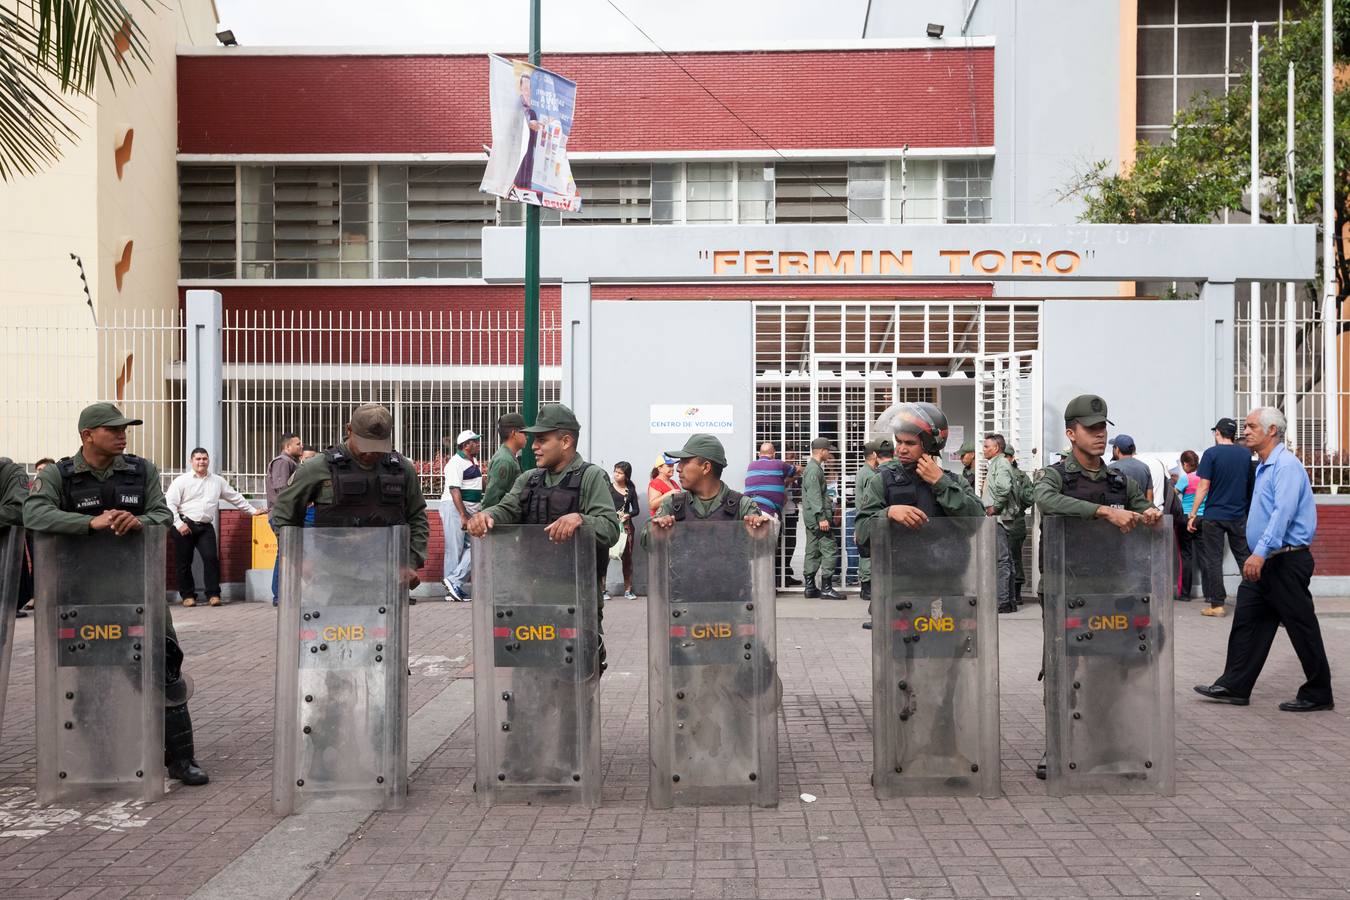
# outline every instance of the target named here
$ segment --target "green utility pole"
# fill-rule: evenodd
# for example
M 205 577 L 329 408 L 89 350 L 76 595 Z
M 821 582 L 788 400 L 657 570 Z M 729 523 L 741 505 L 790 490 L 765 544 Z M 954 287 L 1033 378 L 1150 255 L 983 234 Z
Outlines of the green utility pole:
M 539 405 L 540 287 L 539 259 L 540 241 L 540 206 L 525 203 L 525 283 L 523 343 L 523 416 L 527 426 L 535 424 Z M 541 60 L 541 0 L 531 0 L 529 63 L 538 66 Z M 531 442 L 527 441 L 521 455 L 521 468 L 527 471 L 536 466 Z

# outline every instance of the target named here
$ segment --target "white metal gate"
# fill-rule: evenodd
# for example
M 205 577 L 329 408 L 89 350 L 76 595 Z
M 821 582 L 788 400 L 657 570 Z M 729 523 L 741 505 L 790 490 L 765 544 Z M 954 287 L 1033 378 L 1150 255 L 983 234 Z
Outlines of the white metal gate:
M 988 464 L 980 451 L 980 438 L 989 433 L 1002 434 L 1009 445 L 1015 449 L 1018 466 L 1028 473 L 1039 467 L 1044 456 L 1042 444 L 1042 381 L 1039 349 L 988 355 L 978 358 L 976 365 L 976 411 L 977 489 L 982 489 Z

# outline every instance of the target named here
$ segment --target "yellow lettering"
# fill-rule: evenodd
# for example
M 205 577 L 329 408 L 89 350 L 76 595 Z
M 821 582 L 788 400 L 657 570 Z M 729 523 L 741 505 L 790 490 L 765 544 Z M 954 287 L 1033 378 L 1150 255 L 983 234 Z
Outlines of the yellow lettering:
M 871 274 L 874 251 L 868 250 L 860 251 L 861 267 L 862 274 Z
M 1027 273 L 1040 274 L 1042 270 L 1040 253 L 1036 251 L 1022 250 L 1014 250 L 1011 255 L 1011 270 L 1013 274 L 1022 274 Z
M 709 623 L 707 624 L 698 624 L 690 626 L 690 634 L 693 638 L 698 639 L 731 638 L 733 629 L 729 623 Z
M 713 266 L 714 274 L 724 274 L 734 271 L 739 261 L 740 255 L 739 251 L 733 251 L 719 250 L 713 252 Z
M 898 255 L 891 251 L 881 251 L 880 258 L 880 274 L 888 274 L 894 272 L 904 274 L 910 274 L 912 270 L 912 251 L 905 250 Z
M 748 274 L 759 274 L 766 275 L 773 274 L 773 265 L 770 251 L 745 251 L 745 269 Z
M 1051 253 L 1045 260 L 1046 264 L 1050 269 L 1059 274 L 1070 274 L 1076 271 L 1081 260 L 1079 254 L 1073 251 L 1063 250 Z M 1062 265 L 1057 260 L 1062 261 Z
M 1091 616 L 1088 620 L 1088 628 L 1095 630 L 1126 630 L 1129 626 L 1128 617 L 1122 613 L 1108 616 Z
M 365 639 L 364 626 L 359 625 L 351 626 L 328 626 L 323 629 L 322 636 L 325 641 L 361 641 Z
M 82 625 L 79 630 L 80 637 L 85 640 L 118 640 L 123 637 L 122 626 L 118 624 L 107 624 L 105 625 Z
M 832 257 L 828 251 L 814 251 L 814 274 L 854 274 L 856 270 L 856 251 L 845 250 Z
M 961 267 L 960 263 L 961 259 L 970 255 L 970 251 L 966 250 L 940 250 L 938 255 L 948 260 L 949 266 L 949 273 L 953 275 L 957 275 L 961 274 Z
M 810 274 L 810 267 L 808 254 L 800 251 L 783 251 L 778 254 L 778 271 L 779 275 L 788 274 Z
M 955 630 L 955 620 L 951 617 L 934 618 L 919 616 L 914 621 L 914 626 L 916 631 L 921 632 L 951 632 Z
M 515 636 L 517 640 L 545 640 L 550 641 L 556 639 L 556 631 L 553 625 L 522 625 L 515 628 Z

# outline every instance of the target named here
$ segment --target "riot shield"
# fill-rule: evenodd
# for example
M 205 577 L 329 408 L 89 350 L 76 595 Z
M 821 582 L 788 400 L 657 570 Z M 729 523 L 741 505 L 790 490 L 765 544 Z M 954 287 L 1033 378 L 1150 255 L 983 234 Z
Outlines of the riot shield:
M 24 600 L 18 596 L 21 567 L 24 563 L 25 541 L 25 530 L 20 526 L 0 527 L 0 736 L 3 732 L 6 693 L 8 685 L 15 627 L 15 614 L 17 606 Z
M 474 586 L 473 627 L 477 793 L 481 807 L 510 803 L 569 802 L 594 807 L 600 803 L 599 714 L 597 691 L 600 676 L 596 544 L 592 530 L 581 527 L 569 541 L 553 543 L 542 526 L 498 526 L 473 545 Z
M 871 537 L 873 635 L 873 787 L 877 799 L 923 795 L 977 795 L 989 798 L 1001 796 L 996 568 L 996 522 L 991 518 L 941 517 L 915 530 L 887 520 L 879 520 Z
M 751 805 L 771 808 L 778 804 L 777 717 L 782 692 L 776 669 L 776 629 L 773 557 L 776 547 L 776 521 L 753 531 L 742 521 L 689 520 L 676 523 L 671 529 L 652 529 L 650 545 L 648 616 L 649 641 L 650 805 L 656 809 L 679 805 Z
M 164 729 L 166 528 L 155 525 L 118 537 L 107 531 L 83 535 L 36 534 L 34 544 L 37 765 L 37 796 L 43 804 L 89 798 L 154 801 L 164 795 Z
M 407 705 L 408 591 L 403 572 L 409 565 L 407 526 L 280 529 L 281 564 L 276 683 L 273 812 L 280 816 L 308 810 L 401 808 L 407 795 Z
M 1050 794 L 1151 792 L 1170 796 L 1175 792 L 1174 771 L 1172 610 L 1170 578 L 1173 542 L 1170 517 L 1152 527 L 1138 527 L 1126 535 L 1106 522 L 1047 516 L 1045 520 L 1044 615 L 1046 670 L 1047 787 Z

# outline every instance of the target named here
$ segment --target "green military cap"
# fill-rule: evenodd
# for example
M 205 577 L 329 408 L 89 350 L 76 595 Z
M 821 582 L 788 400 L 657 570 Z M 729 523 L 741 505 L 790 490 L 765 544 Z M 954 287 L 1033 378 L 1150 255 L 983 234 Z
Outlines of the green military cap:
M 1016 451 L 1014 447 L 1006 444 L 1003 452 L 1006 457 L 1011 457 L 1016 455 Z
M 875 448 L 876 452 L 882 455 L 894 455 L 894 446 L 893 441 L 887 438 L 880 438 L 875 441 Z
M 968 453 L 975 453 L 975 448 L 973 440 L 966 440 L 961 446 L 958 454 L 962 456 Z
M 390 411 L 379 403 L 366 403 L 358 406 L 353 412 L 349 423 L 353 442 L 357 451 L 364 453 L 388 453 L 393 451 L 393 420 Z
M 102 427 L 118 427 L 134 425 L 143 425 L 143 420 L 126 417 L 116 405 L 104 402 L 90 405 L 86 407 L 81 411 L 78 422 L 78 430 L 82 431 Z
M 725 466 L 727 462 L 724 448 L 720 440 L 710 434 L 694 434 L 686 442 L 682 450 L 676 451 L 665 451 L 666 455 L 677 459 L 702 458 L 719 465 Z
M 540 409 L 535 424 L 524 429 L 526 433 L 539 434 L 560 430 L 580 432 L 580 425 L 573 411 L 568 407 L 559 403 L 544 404 Z
M 864 455 L 872 454 L 877 452 L 877 447 L 878 441 L 874 439 L 864 443 L 862 449 Z
M 1076 421 L 1086 427 L 1103 423 L 1113 424 L 1108 418 L 1107 404 L 1101 397 L 1094 395 L 1079 395 L 1070 401 L 1065 408 L 1064 418 L 1066 425 Z
M 506 413 L 498 419 L 498 426 L 508 428 L 525 429 L 525 424 L 524 417 L 518 413 Z
M 837 449 L 833 442 L 824 437 L 818 437 L 811 442 L 810 449 L 813 450 L 826 449 L 832 451 Z

